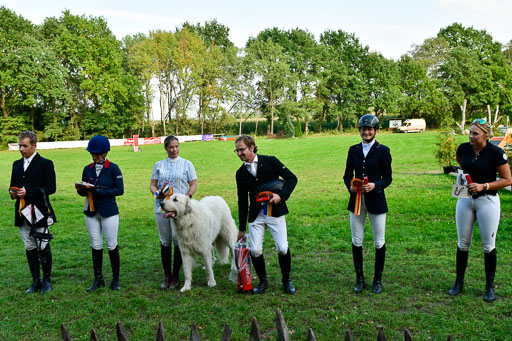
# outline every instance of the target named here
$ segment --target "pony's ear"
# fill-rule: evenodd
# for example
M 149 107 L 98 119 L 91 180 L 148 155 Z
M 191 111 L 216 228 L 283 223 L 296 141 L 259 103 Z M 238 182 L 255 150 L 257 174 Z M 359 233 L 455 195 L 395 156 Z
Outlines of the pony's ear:
M 191 204 L 191 200 L 187 195 L 186 198 L 185 214 L 189 214 L 192 210 Z

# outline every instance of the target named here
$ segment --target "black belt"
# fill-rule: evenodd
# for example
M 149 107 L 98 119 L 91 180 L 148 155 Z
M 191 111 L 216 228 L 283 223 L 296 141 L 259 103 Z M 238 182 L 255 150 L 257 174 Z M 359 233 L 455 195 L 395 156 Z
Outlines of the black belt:
M 481 192 L 479 192 L 473 195 L 472 196 L 473 199 L 476 199 L 482 196 L 495 196 L 498 194 L 496 193 L 487 193 L 483 191 Z

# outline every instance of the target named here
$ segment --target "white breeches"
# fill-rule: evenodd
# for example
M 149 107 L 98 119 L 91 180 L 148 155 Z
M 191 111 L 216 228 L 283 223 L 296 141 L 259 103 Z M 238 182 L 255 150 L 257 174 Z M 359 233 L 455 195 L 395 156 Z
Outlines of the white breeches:
M 263 215 L 263 208 L 258 215 L 254 222 L 248 224 L 249 228 L 249 237 L 251 254 L 255 257 L 259 257 L 263 252 L 263 243 L 266 230 L 268 228 L 274 240 L 276 249 L 279 254 L 285 255 L 288 251 L 287 230 L 285 216 L 275 217 Z
M 459 198 L 456 207 L 456 220 L 458 240 L 458 247 L 463 251 L 467 251 L 470 249 L 475 222 L 478 221 L 480 231 L 482 246 L 484 253 L 490 253 L 495 247 L 496 236 L 498 228 L 500 216 L 500 200 L 498 195 L 485 195 L 475 199 L 471 198 Z
M 356 216 L 354 213 L 350 212 L 350 222 L 352 237 L 352 242 L 354 246 L 358 247 L 362 246 L 364 237 L 364 228 L 367 212 L 370 220 L 373 233 L 373 239 L 375 248 L 380 249 L 385 243 L 385 233 L 386 217 L 386 213 L 378 214 L 373 214 L 368 212 L 364 200 L 361 200 L 361 206 L 360 215 Z
M 119 224 L 119 215 L 115 215 L 107 218 L 101 216 L 101 215 L 97 213 L 92 217 L 85 215 L 85 220 L 91 243 L 91 247 L 96 250 L 102 250 L 103 248 L 102 231 L 105 238 L 107 249 L 110 251 L 115 249 L 117 245 L 117 239 Z

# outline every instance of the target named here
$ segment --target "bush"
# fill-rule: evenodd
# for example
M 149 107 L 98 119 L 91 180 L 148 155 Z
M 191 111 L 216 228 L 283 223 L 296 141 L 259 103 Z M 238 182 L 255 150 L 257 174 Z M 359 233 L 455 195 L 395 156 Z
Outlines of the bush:
M 287 118 L 284 127 L 285 138 L 290 138 L 294 137 L 295 132 L 295 128 L 290 118 Z
M 444 128 L 439 131 L 438 137 L 438 141 L 436 144 L 437 148 L 434 153 L 435 156 L 439 164 L 443 167 L 448 167 L 456 165 L 456 158 L 455 160 L 457 145 L 454 136 L 453 132 L 448 128 Z
M 2 117 L 0 120 L 0 147 L 5 148 L 8 143 L 18 142 L 17 137 L 22 130 L 28 129 L 22 117 Z
M 296 123 L 295 136 L 297 137 L 301 137 L 302 135 L 302 126 L 299 118 L 297 118 Z

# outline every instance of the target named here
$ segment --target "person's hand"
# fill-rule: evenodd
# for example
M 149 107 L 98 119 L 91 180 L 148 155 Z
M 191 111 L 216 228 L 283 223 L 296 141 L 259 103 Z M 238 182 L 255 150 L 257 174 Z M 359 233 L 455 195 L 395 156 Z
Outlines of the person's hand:
M 15 196 L 18 198 L 24 198 L 26 195 L 26 190 L 23 186 L 22 188 L 15 192 Z
M 350 186 L 350 192 L 353 193 L 357 193 L 357 188 L 356 188 L 352 186 Z
M 375 183 L 371 183 L 371 182 L 367 184 L 363 184 L 361 187 L 362 192 L 367 193 L 373 190 L 374 188 L 375 190 Z
M 15 199 L 17 198 L 16 193 L 17 192 L 13 191 L 10 190 L 9 192 L 11 199 Z
M 474 183 L 470 183 L 472 184 L 468 184 L 468 191 L 471 193 L 476 193 L 482 191 L 483 191 L 484 184 Z
M 238 233 L 237 240 L 241 240 L 245 241 L 246 238 L 245 233 L 244 231 L 239 231 Z
M 269 202 L 271 204 L 279 204 L 281 201 L 281 197 L 277 194 L 273 194 L 273 195 Z

